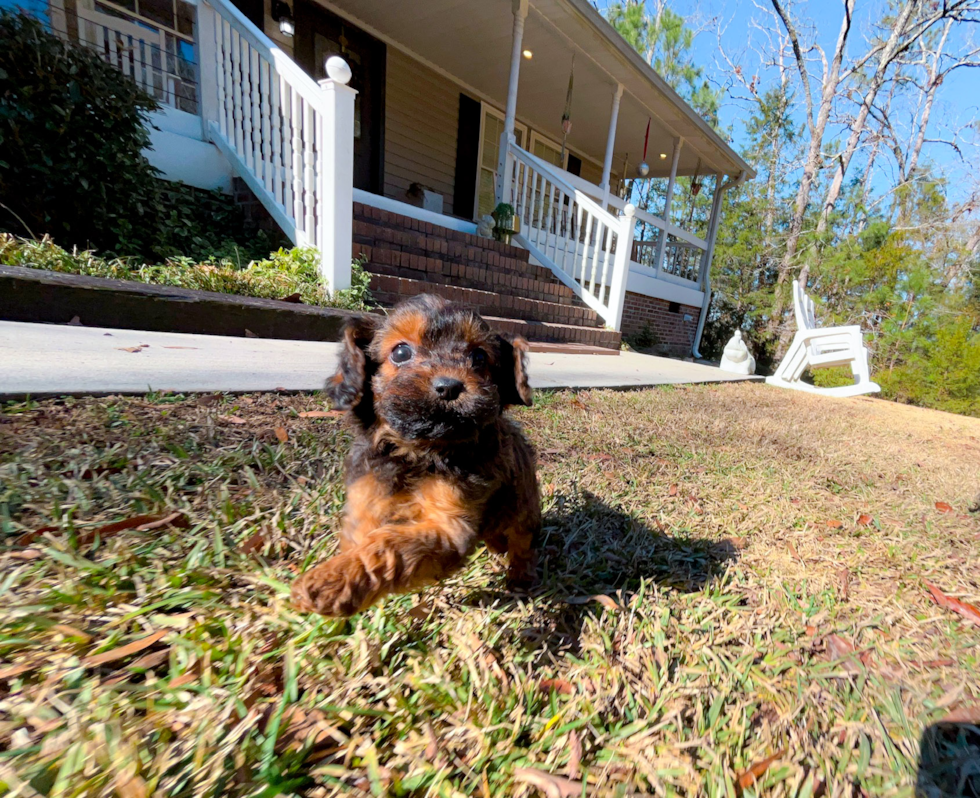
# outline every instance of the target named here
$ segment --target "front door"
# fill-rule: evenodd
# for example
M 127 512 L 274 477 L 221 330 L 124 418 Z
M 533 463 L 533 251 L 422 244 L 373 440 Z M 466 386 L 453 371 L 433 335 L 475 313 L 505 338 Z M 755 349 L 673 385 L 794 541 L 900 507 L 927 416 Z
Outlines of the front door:
M 358 92 L 355 102 L 354 143 L 354 187 L 380 195 L 383 176 L 383 133 L 386 48 L 383 43 L 318 5 L 297 0 L 295 4 L 296 27 L 295 48 L 295 59 L 316 81 L 325 78 L 325 60 L 332 55 L 339 55 L 351 66 L 352 78 L 349 85 Z

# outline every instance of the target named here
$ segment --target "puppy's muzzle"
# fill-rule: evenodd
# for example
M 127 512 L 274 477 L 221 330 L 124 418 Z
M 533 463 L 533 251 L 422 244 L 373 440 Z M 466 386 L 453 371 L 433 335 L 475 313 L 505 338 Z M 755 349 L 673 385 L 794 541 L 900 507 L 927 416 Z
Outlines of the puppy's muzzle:
M 463 382 L 457 379 L 447 376 L 439 376 L 432 380 L 432 388 L 436 395 L 444 401 L 449 402 L 454 401 L 463 392 L 465 387 Z

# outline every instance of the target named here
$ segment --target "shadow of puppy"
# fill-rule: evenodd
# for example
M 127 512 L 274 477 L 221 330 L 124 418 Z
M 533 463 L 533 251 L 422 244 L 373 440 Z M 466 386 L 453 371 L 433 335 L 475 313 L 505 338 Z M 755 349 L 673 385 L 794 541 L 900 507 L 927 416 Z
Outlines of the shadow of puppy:
M 579 652 L 581 631 L 586 616 L 596 611 L 596 603 L 587 600 L 589 596 L 636 592 L 644 581 L 652 580 L 660 586 L 684 592 L 701 591 L 738 556 L 738 549 L 728 540 L 716 541 L 673 535 L 647 525 L 589 492 L 578 495 L 555 497 L 555 508 L 543 517 L 538 586 L 530 593 L 534 600 L 533 616 L 521 634 L 527 646 L 554 655 Z M 504 606 L 515 603 L 519 597 L 504 592 L 487 591 L 469 596 L 470 604 Z

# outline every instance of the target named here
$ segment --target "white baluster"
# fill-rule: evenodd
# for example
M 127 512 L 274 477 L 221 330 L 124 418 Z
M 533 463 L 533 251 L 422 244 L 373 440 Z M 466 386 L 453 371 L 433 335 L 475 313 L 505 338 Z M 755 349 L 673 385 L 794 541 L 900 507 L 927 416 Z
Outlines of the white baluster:
M 219 20 L 220 32 L 220 50 L 221 66 L 218 81 L 220 124 L 220 130 L 227 142 L 233 142 L 232 114 L 231 105 L 231 95 L 229 89 L 231 69 L 230 46 L 230 27 L 226 19 L 222 18 Z
M 259 63 L 260 75 L 261 109 L 261 127 L 262 153 L 264 184 L 267 190 L 275 196 L 274 181 L 274 166 L 272 158 L 271 125 L 270 96 L 270 64 L 264 59 Z
M 287 198 L 288 194 L 283 177 L 283 114 L 282 99 L 280 89 L 281 76 L 272 68 L 270 74 L 272 93 L 271 111 L 272 115 L 272 160 L 274 185 L 273 192 L 275 198 L 284 208 L 288 207 Z
M 301 102 L 297 92 L 290 88 L 290 106 L 292 141 L 289 157 L 291 158 L 292 184 L 293 216 L 298 228 L 302 228 L 304 223 L 302 178 L 303 174 L 301 126 L 302 122 L 301 111 Z M 305 237 L 304 244 L 309 243 L 309 239 Z
M 265 163 L 262 151 L 262 120 L 261 113 L 262 109 L 260 89 L 260 70 L 258 54 L 254 48 L 249 46 L 251 100 L 250 101 L 252 116 L 251 128 L 252 138 L 251 146 L 253 155 L 253 168 L 256 178 L 264 184 L 265 178 Z
M 244 37 L 239 37 L 240 54 L 239 59 L 241 73 L 239 89 L 240 93 L 242 113 L 242 145 L 241 154 L 247 168 L 255 174 L 257 166 L 254 161 L 254 144 L 252 132 L 253 105 L 252 103 L 250 73 L 250 58 L 249 54 L 251 49 Z
M 309 243 L 317 242 L 316 231 L 315 201 L 316 197 L 316 165 L 314 147 L 315 119 L 313 110 L 309 102 L 304 100 L 304 115 L 303 132 L 304 154 L 304 201 L 306 217 L 306 229 Z
M 241 87 L 240 56 L 240 38 L 238 32 L 232 28 L 230 45 L 231 53 L 231 83 L 230 87 L 232 96 L 233 128 L 234 137 L 232 141 L 236 152 L 239 156 L 243 156 L 242 115 L 242 109 L 240 91 Z

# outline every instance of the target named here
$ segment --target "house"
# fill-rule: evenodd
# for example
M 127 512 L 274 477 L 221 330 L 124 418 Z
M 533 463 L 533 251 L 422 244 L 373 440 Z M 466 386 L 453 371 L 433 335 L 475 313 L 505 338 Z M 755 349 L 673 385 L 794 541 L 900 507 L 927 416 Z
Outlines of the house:
M 234 191 L 241 201 L 274 221 L 292 241 L 320 247 L 326 278 L 338 289 L 348 284 L 350 255 L 364 255 L 376 296 L 385 301 L 429 290 L 474 305 L 503 328 L 539 339 L 618 348 L 620 337 L 649 325 L 666 352 L 681 356 L 696 353 L 710 294 L 709 265 L 725 189 L 755 173 L 621 38 L 587 0 L 480 0 L 412 2 L 386 0 L 50 0 L 52 27 L 97 49 L 161 100 L 150 158 L 169 178 Z M 621 198 L 645 151 L 651 180 L 664 180 L 669 209 L 677 176 L 696 176 L 712 188 L 710 210 L 698 236 L 675 219 L 638 210 Z M 516 210 L 516 230 L 510 245 L 477 236 L 477 221 L 503 200 Z

